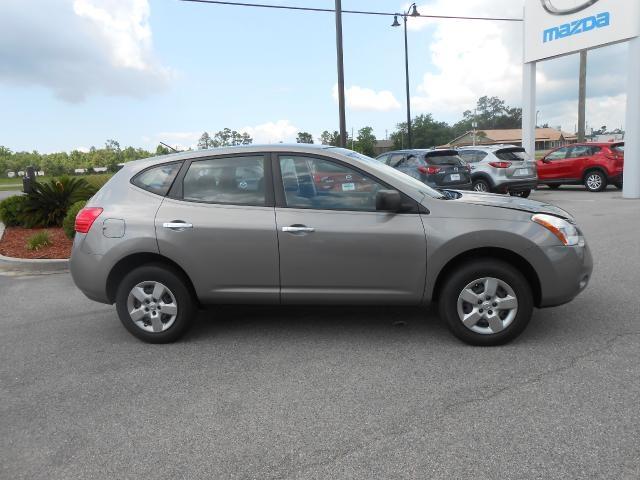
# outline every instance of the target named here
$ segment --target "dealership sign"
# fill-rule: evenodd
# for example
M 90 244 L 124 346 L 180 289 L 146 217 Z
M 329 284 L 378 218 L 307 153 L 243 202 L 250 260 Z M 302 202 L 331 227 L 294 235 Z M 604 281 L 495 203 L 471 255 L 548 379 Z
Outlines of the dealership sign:
M 525 62 L 530 62 L 571 53 L 586 49 L 626 40 L 640 35 L 640 0 L 525 0 Z

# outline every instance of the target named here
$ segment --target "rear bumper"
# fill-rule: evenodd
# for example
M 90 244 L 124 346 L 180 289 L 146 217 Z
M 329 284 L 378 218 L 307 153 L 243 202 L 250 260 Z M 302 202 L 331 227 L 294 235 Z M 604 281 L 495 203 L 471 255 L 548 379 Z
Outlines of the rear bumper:
M 536 179 L 518 179 L 516 180 L 509 180 L 500 182 L 495 184 L 494 188 L 498 190 L 519 191 L 529 190 L 537 188 L 538 180 Z
M 472 190 L 472 183 L 471 181 L 464 183 L 453 183 L 439 184 L 435 182 L 428 182 L 423 182 L 433 188 L 439 188 L 457 190 Z
M 90 299 L 102 303 L 111 304 L 107 292 L 107 279 L 104 273 L 106 270 L 103 265 L 104 256 L 88 253 L 81 250 L 80 243 L 81 245 L 83 234 L 76 234 L 74 241 L 74 245 L 69 263 L 70 273 L 75 284 L 82 293 Z

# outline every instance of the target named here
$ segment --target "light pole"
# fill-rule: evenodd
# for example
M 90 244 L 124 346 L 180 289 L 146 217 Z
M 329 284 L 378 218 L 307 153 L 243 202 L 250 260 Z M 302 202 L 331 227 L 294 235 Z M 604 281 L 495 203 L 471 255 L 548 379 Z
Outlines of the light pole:
M 407 21 L 409 16 L 416 17 L 420 16 L 417 10 L 417 5 L 414 3 L 409 6 L 407 11 L 402 14 L 396 14 L 394 17 L 394 21 L 391 27 L 397 27 L 401 25 L 398 21 L 398 16 L 402 16 L 404 21 L 404 37 L 405 59 L 406 100 L 407 122 L 407 137 L 408 149 L 412 148 L 411 114 L 410 109 L 410 96 L 409 77 L 408 54 L 407 27 Z
M 342 15 L 341 0 L 335 0 L 336 41 L 336 55 L 337 61 L 338 83 L 339 117 L 340 139 L 339 143 L 341 147 L 346 148 L 347 146 L 346 118 L 345 111 L 345 100 L 344 77 L 343 50 L 342 19 Z

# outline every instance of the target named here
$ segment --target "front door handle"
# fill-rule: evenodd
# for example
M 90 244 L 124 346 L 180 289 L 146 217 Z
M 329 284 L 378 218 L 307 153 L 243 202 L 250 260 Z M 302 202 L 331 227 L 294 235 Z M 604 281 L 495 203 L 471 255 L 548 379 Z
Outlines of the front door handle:
M 284 232 L 293 233 L 308 233 L 315 232 L 315 228 L 311 227 L 307 227 L 302 225 L 293 225 L 295 226 L 290 226 L 282 227 L 282 231 Z
M 190 229 L 194 227 L 191 223 L 187 223 L 182 221 L 174 221 L 172 222 L 166 222 L 162 224 L 163 228 L 166 228 L 174 230 L 179 231 L 186 229 Z

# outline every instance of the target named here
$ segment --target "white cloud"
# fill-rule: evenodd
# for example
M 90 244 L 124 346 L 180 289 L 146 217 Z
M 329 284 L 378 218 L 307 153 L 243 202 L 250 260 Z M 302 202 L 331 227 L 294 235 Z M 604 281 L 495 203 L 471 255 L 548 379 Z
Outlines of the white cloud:
M 436 118 L 451 121 L 459 119 L 464 110 L 473 109 L 478 98 L 483 95 L 503 97 L 509 105 L 520 106 L 522 95 L 522 24 L 518 22 L 503 22 L 417 19 L 409 18 L 408 29 L 415 31 L 430 29 L 432 38 L 429 47 L 429 57 L 423 63 L 431 67 L 417 86 L 413 85 L 412 105 L 415 112 L 432 112 Z M 587 93 L 588 97 L 587 107 L 589 123 L 597 123 L 594 118 L 607 118 L 606 124 L 622 125 L 624 118 L 624 105 L 618 105 L 620 96 L 626 90 L 624 69 L 613 66 L 626 64 L 624 44 L 589 52 L 589 60 Z M 538 107 L 541 111 L 541 120 L 552 125 L 560 124 L 566 129 L 573 130 L 577 117 L 578 63 L 575 55 L 538 64 Z M 417 7 L 421 13 L 450 15 L 461 11 L 470 16 L 522 17 L 523 1 L 503 0 L 457 0 L 454 9 L 450 0 L 435 0 L 428 4 Z M 414 65 L 412 71 L 420 71 Z M 606 105 L 611 101 L 615 107 Z
M 346 106 L 351 109 L 357 111 L 373 111 L 384 112 L 399 109 L 401 105 L 390 91 L 384 90 L 377 92 L 372 89 L 354 86 L 345 89 L 345 94 Z M 333 98 L 338 102 L 338 87 L 336 83 L 333 88 Z
M 291 124 L 289 120 L 279 120 L 275 122 L 269 122 L 255 126 L 248 126 L 238 130 L 238 131 L 248 133 L 253 139 L 254 143 L 269 143 L 290 142 L 295 141 L 296 134 L 300 131 L 299 128 Z
M 149 21 L 150 11 L 148 0 L 50 0 L 38 2 L 37 9 L 26 8 L 23 0 L 1 0 L 0 5 L 0 18 L 6 19 L 0 32 L 0 82 L 21 86 L 38 85 L 52 90 L 57 97 L 70 102 L 78 102 L 93 94 L 117 95 L 141 97 L 166 89 L 174 73 L 155 58 Z

